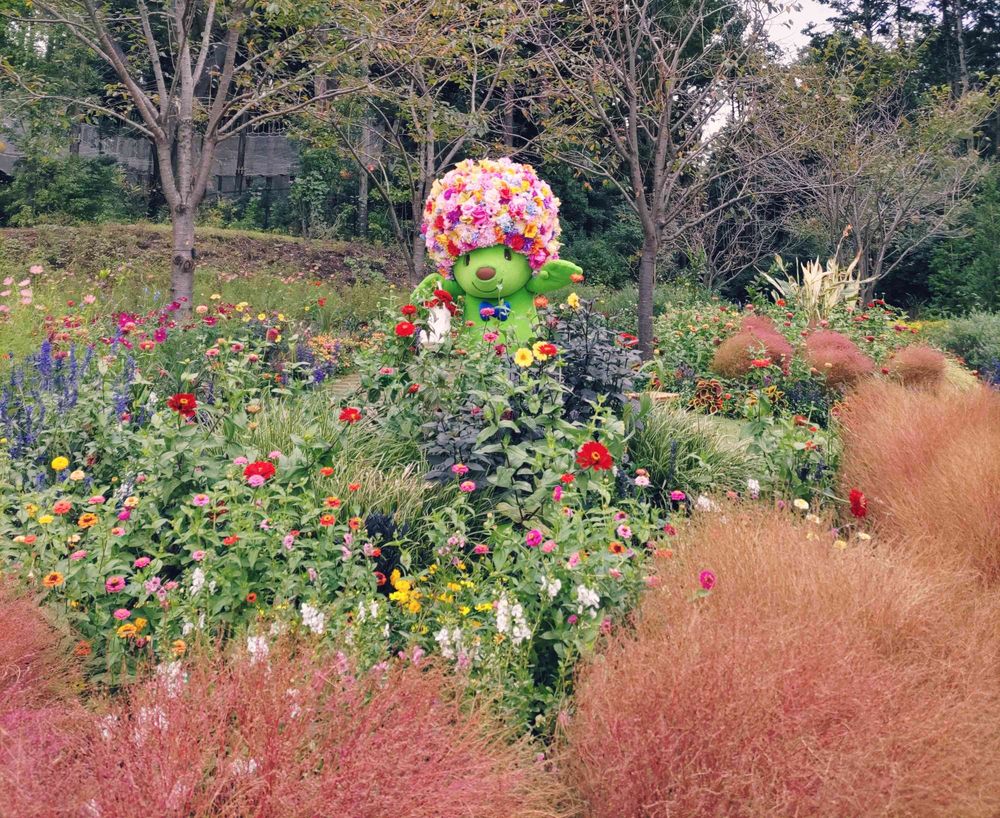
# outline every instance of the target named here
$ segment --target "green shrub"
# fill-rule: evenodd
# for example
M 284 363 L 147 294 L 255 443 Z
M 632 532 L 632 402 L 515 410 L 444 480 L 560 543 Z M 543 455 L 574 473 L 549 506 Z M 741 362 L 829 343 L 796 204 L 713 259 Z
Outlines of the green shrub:
M 984 373 L 1000 365 L 1000 313 L 975 312 L 965 317 L 952 320 L 928 327 L 928 332 L 932 340 L 949 351 L 959 356 L 972 368 Z
M 746 492 L 749 480 L 762 477 L 763 465 L 759 458 L 749 452 L 746 441 L 741 437 L 739 423 L 725 419 L 693 414 L 670 406 L 660 405 L 649 414 L 630 446 L 634 465 L 648 470 L 652 488 L 666 501 L 671 491 L 679 489 L 692 496 L 730 490 Z
M 69 156 L 60 158 L 26 158 L 17 164 L 13 181 L 4 189 L 0 190 L 0 222 L 14 226 L 30 226 L 40 222 L 51 221 L 66 223 L 81 222 L 126 221 L 140 216 L 139 198 L 136 191 L 129 186 L 120 167 L 110 158 L 91 159 Z

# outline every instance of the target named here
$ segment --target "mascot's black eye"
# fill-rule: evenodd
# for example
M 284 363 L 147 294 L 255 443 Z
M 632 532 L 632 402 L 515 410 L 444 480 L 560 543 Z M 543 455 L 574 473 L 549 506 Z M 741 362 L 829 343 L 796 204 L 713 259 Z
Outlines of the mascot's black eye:
M 466 266 L 469 266 L 471 262 L 471 254 L 467 254 L 465 258 L 465 262 Z
M 506 247 L 504 249 L 504 254 L 505 260 L 510 261 L 512 258 L 512 256 L 510 248 Z

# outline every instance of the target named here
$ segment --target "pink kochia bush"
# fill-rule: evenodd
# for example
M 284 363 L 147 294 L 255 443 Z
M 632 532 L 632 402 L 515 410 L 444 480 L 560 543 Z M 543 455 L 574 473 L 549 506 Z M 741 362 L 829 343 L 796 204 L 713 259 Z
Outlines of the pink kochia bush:
M 169 816 L 288 818 L 325 815 L 364 818 L 478 815 L 487 818 L 558 816 L 562 797 L 553 779 L 526 742 L 516 742 L 478 705 L 464 700 L 460 687 L 442 671 L 408 665 L 355 677 L 343 655 L 317 654 L 302 645 L 268 645 L 263 640 L 252 643 L 253 650 L 212 654 L 159 667 L 153 678 L 94 708 L 98 714 L 66 737 L 76 751 L 51 763 L 41 762 L 14 802 L 49 803 L 49 813 L 134 818 Z M 60 787 L 59 808 L 35 784 Z
M 580 672 L 575 713 L 568 718 L 559 769 L 584 797 L 587 818 L 746 817 L 929 816 L 975 818 L 1000 815 L 1000 669 L 997 596 L 971 590 L 965 573 L 915 566 L 902 555 L 852 538 L 840 549 L 828 528 L 782 512 L 731 508 L 702 519 L 680 542 L 676 557 L 661 564 L 661 584 L 644 597 L 635 633 L 623 633 Z
M 836 331 L 819 330 L 810 334 L 805 341 L 804 357 L 811 367 L 824 376 L 828 386 L 837 388 L 851 385 L 874 372 L 875 362 L 862 352 L 850 338 Z
M 787 367 L 793 355 L 793 347 L 779 332 L 771 320 L 767 316 L 749 315 L 743 319 L 741 328 L 737 333 L 724 340 L 717 349 L 712 362 L 712 368 L 717 374 L 730 378 L 743 377 L 753 368 L 753 361 L 766 359 L 783 369 Z
M 842 482 L 845 492 L 854 487 L 866 494 L 871 522 L 898 541 L 898 546 L 934 564 L 943 560 L 974 569 L 989 582 L 1000 583 L 1000 393 L 983 387 L 940 394 L 930 390 L 910 389 L 897 383 L 866 382 L 848 395 L 842 418 L 843 439 Z
M 904 384 L 908 386 L 932 388 L 941 385 L 945 378 L 947 366 L 947 358 L 943 353 L 929 346 L 918 344 L 904 347 L 895 352 L 889 360 L 887 366 L 890 374 Z

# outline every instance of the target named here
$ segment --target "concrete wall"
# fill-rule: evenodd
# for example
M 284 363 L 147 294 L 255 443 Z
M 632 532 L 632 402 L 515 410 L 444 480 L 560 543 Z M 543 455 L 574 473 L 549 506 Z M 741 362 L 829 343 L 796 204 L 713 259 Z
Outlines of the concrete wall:
M 298 169 L 298 156 L 295 147 L 285 135 L 280 133 L 247 133 L 245 137 L 243 168 L 244 189 L 253 177 L 271 178 L 273 186 L 278 189 L 285 188 Z M 111 156 L 120 164 L 133 182 L 148 186 L 154 169 L 152 147 L 148 140 L 125 136 L 102 136 L 98 127 L 84 124 L 79 130 L 79 155 L 83 157 Z M 237 135 L 217 147 L 209 189 L 210 193 L 231 193 L 236 190 L 240 147 L 240 139 Z M 21 153 L 13 143 L 0 136 L 4 148 L 0 151 L 0 172 L 10 175 Z M 14 128 L 4 128 L 7 133 L 16 132 Z M 68 147 L 63 153 L 69 153 Z

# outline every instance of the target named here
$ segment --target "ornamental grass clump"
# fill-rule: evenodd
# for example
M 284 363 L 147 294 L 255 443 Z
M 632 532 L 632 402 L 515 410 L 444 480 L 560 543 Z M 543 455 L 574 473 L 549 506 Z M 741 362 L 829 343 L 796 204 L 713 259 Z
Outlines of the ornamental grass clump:
M 907 386 L 926 388 L 936 388 L 944 382 L 948 366 L 948 359 L 942 352 L 926 345 L 913 345 L 902 347 L 893 354 L 887 364 L 889 374 Z
M 827 527 L 792 513 L 734 507 L 696 518 L 692 529 L 680 532 L 675 557 L 660 561 L 660 586 L 645 596 L 634 633 L 622 633 L 579 673 L 575 713 L 567 720 L 560 769 L 581 794 L 588 818 L 830 816 L 927 816 L 985 818 L 1000 812 L 1000 644 L 995 625 L 1000 607 L 996 594 L 970 593 L 968 575 L 939 567 L 929 570 L 842 532 L 839 542 Z
M 895 383 L 867 382 L 848 395 L 842 419 L 844 445 L 842 480 L 845 489 L 858 488 L 868 497 L 872 523 L 893 536 L 901 548 L 918 553 L 932 564 L 944 560 L 972 567 L 991 583 L 1000 580 L 1000 394 L 987 388 L 950 392 L 944 397 L 932 391 L 910 389 Z
M 810 334 L 805 341 L 804 357 L 812 369 L 824 377 L 827 385 L 832 388 L 840 388 L 851 385 L 874 372 L 875 362 L 862 352 L 850 338 L 838 332 L 827 330 L 820 330 Z

